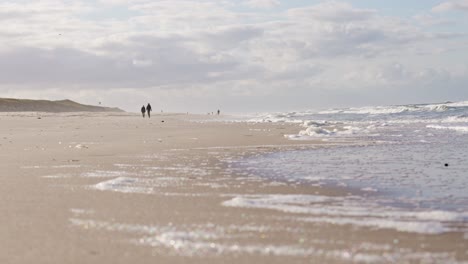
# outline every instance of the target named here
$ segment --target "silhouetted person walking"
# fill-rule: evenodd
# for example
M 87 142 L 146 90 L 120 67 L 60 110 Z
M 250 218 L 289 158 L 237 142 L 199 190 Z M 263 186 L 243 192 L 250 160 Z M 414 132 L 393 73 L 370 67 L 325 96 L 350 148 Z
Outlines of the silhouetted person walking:
M 145 116 L 145 112 L 146 110 L 144 104 L 141 109 L 141 112 L 144 119 Z
M 150 118 L 150 113 L 152 110 L 151 106 L 148 102 L 147 108 L 146 106 L 147 115 L 148 113 L 148 118 Z

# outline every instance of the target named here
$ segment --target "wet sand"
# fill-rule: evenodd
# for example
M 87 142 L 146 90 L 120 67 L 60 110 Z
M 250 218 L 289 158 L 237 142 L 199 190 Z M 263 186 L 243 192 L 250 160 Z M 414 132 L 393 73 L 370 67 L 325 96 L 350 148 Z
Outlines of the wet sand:
M 0 132 L 0 263 L 266 263 L 421 263 L 440 263 L 468 261 L 468 240 L 462 232 L 457 232 L 434 235 L 309 221 L 299 213 L 286 213 L 278 210 L 242 208 L 227 205 L 240 197 L 269 197 L 266 195 L 298 195 L 345 196 L 354 191 L 350 190 L 271 181 L 246 174 L 231 166 L 237 158 L 288 149 L 330 147 L 321 141 L 288 141 L 283 135 L 298 133 L 299 126 L 288 124 L 258 124 L 211 122 L 203 121 L 219 117 L 173 114 L 155 115 L 149 120 L 130 114 L 75 113 L 71 114 L 2 113 Z

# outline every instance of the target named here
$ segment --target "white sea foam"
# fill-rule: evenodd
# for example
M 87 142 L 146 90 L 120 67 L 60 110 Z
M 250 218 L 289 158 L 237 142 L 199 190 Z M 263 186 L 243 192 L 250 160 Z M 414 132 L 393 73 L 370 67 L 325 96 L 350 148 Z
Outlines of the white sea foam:
M 118 163 L 114 164 L 114 166 L 119 168 L 122 169 L 134 169 L 142 167 L 144 165 L 138 164 L 123 164 Z
M 94 171 L 82 173 L 81 176 L 82 177 L 90 177 L 95 178 L 93 177 L 101 178 L 99 177 L 105 178 L 109 178 L 123 176 L 129 176 L 133 175 L 131 172 L 123 170 L 114 171 L 106 170 L 94 170 Z
M 245 225 L 245 226 L 230 225 L 226 227 L 218 226 L 211 224 L 202 225 L 176 226 L 172 225 L 160 226 L 138 225 L 115 223 L 87 219 L 71 218 L 70 222 L 75 226 L 81 227 L 85 229 L 93 229 L 131 233 L 145 236 L 132 241 L 136 244 L 160 248 L 166 254 L 173 254 L 185 256 L 208 256 L 226 254 L 234 254 L 238 253 L 260 255 L 295 256 L 309 256 L 317 253 L 313 248 L 303 248 L 292 245 L 243 244 L 228 242 L 221 243 L 219 240 L 224 239 L 231 239 L 232 234 L 236 234 L 240 232 L 256 232 L 260 233 L 268 231 L 270 227 Z
M 427 128 L 429 128 L 443 130 L 451 130 L 466 133 L 468 133 L 468 126 L 449 126 L 431 125 L 427 125 Z
M 43 166 L 36 165 L 32 166 L 23 166 L 20 168 L 25 169 L 35 169 L 48 168 L 48 166 Z
M 141 179 L 125 177 L 119 177 L 114 179 L 98 183 L 91 187 L 97 190 L 104 191 L 110 191 L 126 193 L 152 193 L 154 189 L 146 184 L 141 182 Z
M 84 166 L 82 165 L 76 164 L 78 165 L 58 165 L 52 166 L 50 167 L 56 169 L 67 168 L 80 168 Z
M 354 126 L 347 126 L 331 125 L 331 124 L 326 127 L 323 125 L 319 125 L 309 122 L 305 122 L 303 126 L 307 128 L 299 132 L 298 136 L 301 137 L 307 136 L 310 137 L 337 136 L 349 136 L 361 133 L 369 133 L 373 126 L 369 126 L 362 128 Z
M 362 137 L 387 135 L 385 134 L 397 130 L 405 129 L 400 125 L 409 125 L 417 127 L 421 124 L 434 125 L 438 125 L 441 123 L 447 123 L 451 130 L 466 132 L 466 129 L 462 128 L 466 123 L 468 128 L 468 107 L 467 102 L 446 103 L 410 105 L 388 106 L 376 106 L 353 108 L 334 109 L 319 111 L 311 111 L 276 113 L 269 113 L 261 114 L 248 120 L 250 122 L 267 122 L 302 123 L 306 129 L 295 135 L 287 135 L 286 137 L 292 139 L 347 137 Z M 456 123 L 461 124 L 459 127 L 449 125 Z M 406 137 L 405 133 L 400 133 L 402 138 Z
M 299 218 L 308 221 L 321 222 L 330 224 L 363 226 L 387 229 L 393 229 L 398 231 L 431 234 L 438 234 L 455 230 L 452 224 L 456 223 L 467 228 L 468 212 L 454 212 L 433 210 L 421 211 L 408 211 L 403 209 L 384 207 L 378 204 L 360 197 L 355 196 L 339 197 L 333 197 L 310 195 L 244 195 L 233 198 L 222 203 L 223 206 L 275 210 L 287 213 L 314 215 L 314 217 L 304 218 Z
M 104 181 L 92 186 L 92 189 L 95 189 L 103 191 L 110 191 L 126 193 L 137 193 L 154 194 L 156 189 L 160 190 L 161 189 L 169 187 L 180 187 L 184 186 L 184 182 L 188 180 L 188 178 L 181 176 L 176 176 L 172 177 L 168 176 L 154 176 L 152 177 L 119 177 L 109 180 Z M 206 187 L 207 186 L 214 188 L 218 188 L 225 187 L 221 185 L 213 183 L 207 183 Z M 164 192 L 157 192 L 160 194 L 164 194 Z
M 175 166 L 173 167 L 147 167 L 148 170 L 157 171 L 167 171 L 178 174 L 194 176 L 205 176 L 210 175 L 210 171 L 205 168 L 201 168 L 184 166 Z
M 412 111 L 416 111 L 417 109 L 418 108 L 407 106 L 376 106 L 374 107 L 369 107 L 353 108 L 343 109 L 325 110 L 318 113 L 323 114 L 369 114 L 373 115 L 386 114 L 392 114 L 405 112 Z
M 71 207 L 70 212 L 73 214 L 77 216 L 82 215 L 90 215 L 94 213 L 94 211 L 93 210 L 77 208 L 72 208 Z
M 468 106 L 468 102 L 460 102 L 458 103 L 443 103 L 437 104 L 415 105 L 409 105 L 387 106 L 376 106 L 353 108 L 333 109 L 320 111 L 319 114 L 360 114 L 379 115 L 398 114 L 408 112 L 442 112 L 447 111 L 454 108 L 460 108 Z
M 468 107 L 468 101 L 462 101 L 460 102 L 453 102 L 447 103 L 448 106 L 453 107 Z
M 80 168 L 84 166 L 80 164 L 64 164 L 60 165 L 42 165 L 24 166 L 20 167 L 23 169 L 49 169 L 47 168 L 58 169 L 75 168 Z
M 319 255 L 318 251 L 313 248 L 303 248 L 292 245 L 276 245 L 250 244 L 224 243 L 215 242 L 212 238 L 216 238 L 216 234 L 211 233 L 193 232 L 167 232 L 158 236 L 142 238 L 135 242 L 139 244 L 155 247 L 164 247 L 172 250 L 173 254 L 192 257 L 195 256 L 202 256 L 234 254 L 244 254 L 270 256 L 289 256 L 302 257 L 315 256 Z
M 393 229 L 402 232 L 406 232 L 426 234 L 439 234 L 452 231 L 452 229 L 445 226 L 439 222 L 429 222 L 407 221 L 403 221 L 392 219 L 364 218 L 360 218 L 356 219 L 352 218 L 320 217 L 311 217 L 307 218 L 302 218 L 299 220 L 310 222 L 324 223 L 338 225 L 349 225 L 363 227 L 367 227 L 381 229 Z
M 51 179 L 57 179 L 68 178 L 72 176 L 69 174 L 55 174 L 53 175 L 48 175 L 42 176 L 42 178 Z
M 115 232 L 124 232 L 138 237 L 128 241 L 133 244 L 152 247 L 153 252 L 163 255 L 171 255 L 189 257 L 207 257 L 233 255 L 243 256 L 247 255 L 307 258 L 320 258 L 324 260 L 334 260 L 345 261 L 349 263 L 403 263 L 426 260 L 430 263 L 460 263 L 454 258 L 454 254 L 445 252 L 439 253 L 433 253 L 422 251 L 414 251 L 407 249 L 403 251 L 394 248 L 388 244 L 377 244 L 365 242 L 354 245 L 348 249 L 318 248 L 312 245 L 280 243 L 274 243 L 267 241 L 263 243 L 246 243 L 238 240 L 239 234 L 243 237 L 253 233 L 261 234 L 271 231 L 270 227 L 245 225 L 238 225 L 222 226 L 213 224 L 178 226 L 172 224 L 166 225 L 136 225 L 113 222 L 98 221 L 90 219 L 71 218 L 70 223 L 74 226 L 88 230 L 93 229 Z M 318 246 L 324 243 L 336 243 L 336 241 L 327 241 L 308 239 Z M 294 231 L 302 233 L 300 229 Z
M 281 113 L 265 114 L 261 114 L 256 117 L 247 120 L 247 122 L 260 123 L 270 122 L 271 123 L 301 123 L 303 122 L 299 120 L 295 120 L 294 117 L 306 115 L 304 114 L 299 114 L 295 112 L 290 112 L 292 113 Z

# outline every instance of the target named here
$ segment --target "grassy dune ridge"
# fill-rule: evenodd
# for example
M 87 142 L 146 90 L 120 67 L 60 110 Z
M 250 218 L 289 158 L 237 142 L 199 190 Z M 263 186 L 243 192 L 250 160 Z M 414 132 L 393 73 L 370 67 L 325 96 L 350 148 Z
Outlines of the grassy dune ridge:
M 0 98 L 0 112 L 125 112 L 118 108 L 104 107 L 80 104 L 76 102 L 69 100 L 59 100 L 57 101 L 41 100 L 17 99 L 7 98 Z

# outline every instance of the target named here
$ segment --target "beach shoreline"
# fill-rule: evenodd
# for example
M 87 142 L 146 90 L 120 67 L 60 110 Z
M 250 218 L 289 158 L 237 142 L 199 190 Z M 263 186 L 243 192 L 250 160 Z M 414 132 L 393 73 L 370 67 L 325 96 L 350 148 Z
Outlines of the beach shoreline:
M 174 114 L 156 114 L 150 119 L 128 113 L 122 114 L 73 113 L 68 114 L 16 113 L 1 113 L 0 117 L 2 137 L 0 142 L 1 210 L 5 222 L 1 225 L 0 260 L 5 263 L 142 263 L 220 263 L 282 263 L 286 260 L 293 263 L 347 263 L 351 262 L 384 263 L 409 263 L 426 259 L 438 261 L 467 261 L 467 239 L 462 232 L 446 232 L 438 234 L 421 234 L 364 226 L 315 221 L 328 215 L 320 215 L 313 219 L 300 211 L 285 212 L 275 208 L 237 207 L 239 202 L 256 202 L 270 199 L 306 197 L 309 204 L 325 197 L 342 197 L 358 195 L 348 189 L 280 182 L 247 174 L 230 166 L 235 159 L 279 151 L 316 148 L 332 144 L 324 141 L 289 141 L 284 135 L 299 133 L 300 124 L 270 123 L 221 122 L 217 116 Z

